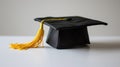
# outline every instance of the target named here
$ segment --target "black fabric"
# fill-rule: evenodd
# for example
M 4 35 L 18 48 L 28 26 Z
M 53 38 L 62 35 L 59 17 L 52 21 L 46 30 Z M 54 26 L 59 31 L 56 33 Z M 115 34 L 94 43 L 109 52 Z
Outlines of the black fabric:
M 65 29 L 56 30 L 52 28 L 50 28 L 49 33 L 47 39 L 47 41 L 46 42 L 53 47 L 59 49 L 73 48 L 77 46 L 84 47 L 82 46 L 86 46 L 86 44 L 90 44 L 89 39 L 87 28 L 88 27 L 81 27 L 79 28 Z
M 47 41 L 46 42 L 50 45 L 55 48 L 60 49 L 72 48 L 77 46 L 82 47 L 87 45 L 85 44 L 90 44 L 88 30 L 87 31 L 87 26 L 96 25 L 107 25 L 107 23 L 101 21 L 90 19 L 84 17 L 74 16 L 70 16 L 68 17 L 45 17 L 37 18 L 33 19 L 36 21 L 40 21 L 39 22 L 44 19 L 48 19 L 59 18 L 68 18 L 65 20 L 58 20 L 52 21 L 54 20 L 50 21 L 45 21 L 45 24 L 49 26 L 50 26 L 49 33 L 47 39 Z
M 107 23 L 100 21 L 86 18 L 77 16 L 70 16 L 68 17 L 47 17 L 39 18 L 35 18 L 35 21 L 39 21 L 39 22 L 44 19 L 48 19 L 57 18 L 67 18 L 67 20 L 60 20 L 50 21 L 46 21 L 45 24 L 55 29 L 61 29 L 68 28 L 72 28 L 84 26 L 98 25 L 107 25 Z

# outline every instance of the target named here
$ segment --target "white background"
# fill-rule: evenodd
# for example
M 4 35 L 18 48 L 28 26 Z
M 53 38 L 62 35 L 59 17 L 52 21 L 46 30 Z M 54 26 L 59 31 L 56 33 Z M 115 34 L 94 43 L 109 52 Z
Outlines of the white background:
M 0 67 L 120 67 L 120 36 L 119 38 L 120 34 L 119 28 L 120 22 L 120 0 L 0 0 L 0 54 L 1 52 L 0 59 Z M 30 41 L 32 40 L 39 26 L 39 23 L 34 21 L 33 19 L 37 17 L 54 16 L 76 16 L 76 15 L 103 21 L 108 23 L 109 25 L 108 26 L 104 26 L 100 25 L 101 26 L 97 26 L 87 27 L 89 28 L 90 40 L 91 43 L 89 48 L 83 48 L 69 49 L 59 50 L 55 49 L 48 45 L 49 44 L 43 43 L 45 44 L 45 48 L 32 48 L 28 50 L 24 51 L 11 50 L 8 45 L 11 43 L 19 42 L 18 43 Z M 47 35 L 49 29 L 46 25 L 45 28 L 45 35 L 46 33 Z M 44 43 L 46 40 L 46 35 L 44 36 Z
M 94 19 L 103 21 L 108 23 L 110 25 L 106 26 L 97 26 L 89 27 L 89 30 L 90 36 L 120 36 L 119 26 L 120 24 L 120 0 L 0 0 L 0 35 L 19 35 L 24 36 L 29 35 L 27 36 L 35 35 L 36 32 L 39 26 L 39 23 L 35 22 L 33 19 L 37 17 L 52 16 L 81 16 Z M 47 32 L 48 31 L 48 27 L 45 27 L 45 31 Z

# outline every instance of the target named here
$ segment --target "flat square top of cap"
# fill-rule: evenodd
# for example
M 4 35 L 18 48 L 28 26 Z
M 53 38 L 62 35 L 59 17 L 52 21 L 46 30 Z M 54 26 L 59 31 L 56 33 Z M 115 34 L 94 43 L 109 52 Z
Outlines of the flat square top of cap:
M 101 21 L 90 19 L 84 17 L 74 16 L 69 16 L 67 17 L 45 17 L 39 18 L 35 18 L 35 21 L 39 21 L 40 23 L 41 20 L 48 19 L 60 18 L 64 18 L 67 20 L 55 20 L 45 21 L 45 24 L 55 29 L 59 29 L 70 28 L 80 27 L 85 26 L 97 25 L 102 24 L 103 25 L 107 25 L 107 23 Z

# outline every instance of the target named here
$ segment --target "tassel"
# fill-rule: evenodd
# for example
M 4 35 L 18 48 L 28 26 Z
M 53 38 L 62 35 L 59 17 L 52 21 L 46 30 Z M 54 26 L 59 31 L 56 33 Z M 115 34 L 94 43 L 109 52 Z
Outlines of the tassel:
M 43 48 L 43 45 L 41 43 L 43 40 L 44 32 L 43 28 L 44 20 L 42 20 L 40 24 L 40 26 L 37 32 L 35 37 L 34 38 L 31 42 L 23 43 L 18 43 L 10 44 L 10 48 L 14 49 L 23 50 L 31 48 L 37 48 L 39 45 L 40 43 Z
M 44 47 L 43 44 L 41 44 L 43 40 L 44 32 L 43 26 L 44 22 L 44 21 L 48 21 L 61 20 L 67 20 L 64 18 L 55 18 L 53 19 L 45 19 L 40 22 L 40 26 L 37 32 L 35 37 L 34 38 L 31 42 L 23 43 L 14 43 L 10 44 L 10 48 L 20 50 L 25 50 L 31 48 L 37 48 L 39 45 L 39 43 L 41 47 Z

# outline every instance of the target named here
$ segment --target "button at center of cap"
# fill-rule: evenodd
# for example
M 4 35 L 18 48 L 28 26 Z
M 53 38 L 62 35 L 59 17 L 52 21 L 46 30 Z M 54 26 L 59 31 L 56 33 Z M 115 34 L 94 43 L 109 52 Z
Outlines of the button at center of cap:
M 68 18 L 67 21 L 71 21 L 68 23 L 77 23 L 86 21 L 86 19 L 81 18 L 83 19 L 77 18 Z

